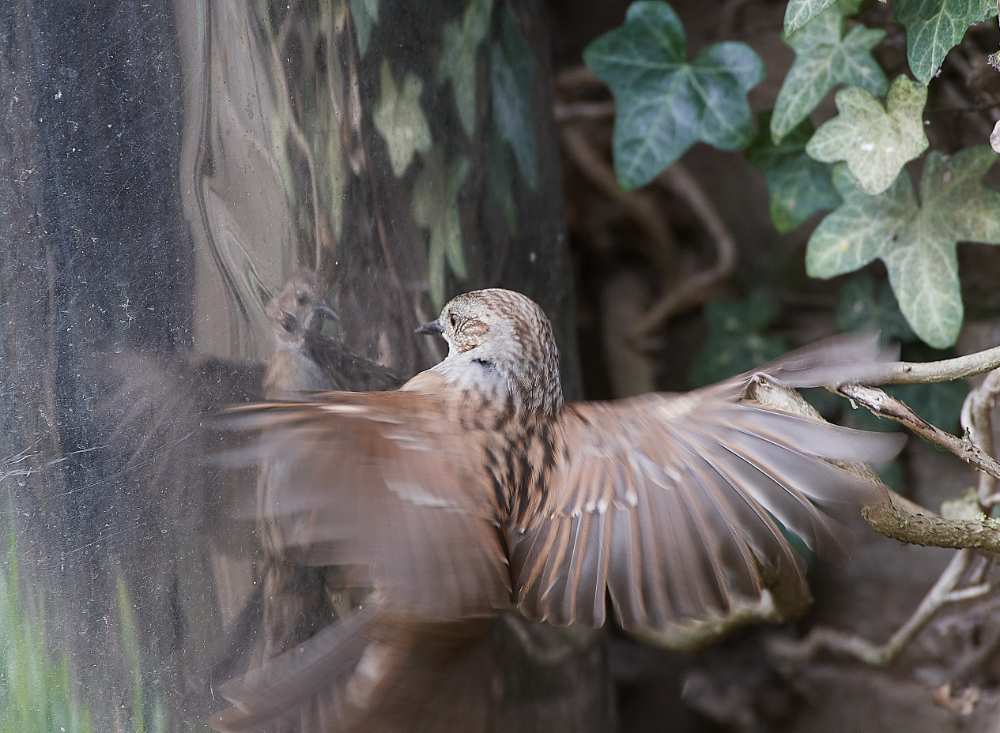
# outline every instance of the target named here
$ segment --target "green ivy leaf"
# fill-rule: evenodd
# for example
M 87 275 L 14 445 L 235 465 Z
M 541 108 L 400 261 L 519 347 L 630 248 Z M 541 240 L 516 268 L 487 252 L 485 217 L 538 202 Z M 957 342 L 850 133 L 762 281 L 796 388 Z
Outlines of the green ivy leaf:
M 419 101 L 423 84 L 416 75 L 407 72 L 401 93 L 396 86 L 388 61 L 383 59 L 380 72 L 381 80 L 381 95 L 375 107 L 373 118 L 375 127 L 386 142 L 394 175 L 398 178 L 405 173 L 416 151 L 424 153 L 430 150 L 432 142 L 430 131 Z
M 858 25 L 846 34 L 843 16 L 834 7 L 817 16 L 785 41 L 796 53 L 796 60 L 786 76 L 778 96 L 771 122 L 771 135 L 777 143 L 808 116 L 827 93 L 838 83 L 861 87 L 879 97 L 886 93 L 887 81 L 883 71 L 871 56 L 871 49 L 885 37 L 885 32 Z
M 461 22 L 456 20 L 446 23 L 442 30 L 442 52 L 436 72 L 436 81 L 441 84 L 450 80 L 461 125 L 470 139 L 474 133 L 476 114 L 476 55 L 479 44 L 485 39 L 489 29 L 493 0 L 471 0 L 464 13 Z
M 919 156 L 929 145 L 923 128 L 922 113 L 927 97 L 927 87 L 903 76 L 899 76 L 888 90 L 885 109 L 868 90 L 857 87 L 848 87 L 837 92 L 835 100 L 839 115 L 823 124 L 808 143 L 806 150 L 809 155 L 817 160 L 828 163 L 846 159 L 848 168 L 857 181 L 861 190 L 870 195 L 882 193 L 889 187 L 899 174 L 906 162 Z
M 350 7 L 355 29 L 359 51 L 362 57 L 366 54 L 370 39 L 371 29 L 379 21 L 379 0 L 350 0 Z
M 764 333 L 772 320 L 774 312 L 770 299 L 764 291 L 756 291 L 746 300 L 720 299 L 706 304 L 705 311 L 709 332 L 708 339 L 695 358 L 691 370 L 692 379 L 699 385 L 711 384 L 752 369 L 787 352 L 787 345 L 781 338 Z
M 779 145 L 773 144 L 769 130 L 771 111 L 761 112 L 758 118 L 758 136 L 745 153 L 748 162 L 763 173 L 770 195 L 770 212 L 773 225 L 779 233 L 785 234 L 797 228 L 814 213 L 820 210 L 837 208 L 842 200 L 832 184 L 832 166 L 816 161 L 806 154 L 806 145 L 813 134 L 813 126 L 807 118 L 784 137 Z
M 510 145 L 520 172 L 532 189 L 536 189 L 538 184 L 537 148 L 531 104 L 531 92 L 535 58 L 528 43 L 518 30 L 517 19 L 509 5 L 504 11 L 502 23 L 502 42 L 494 42 L 491 47 L 491 81 L 493 96 L 493 111 L 494 123 L 502 138 Z
M 968 27 L 972 24 L 983 20 L 996 14 L 997 6 L 992 0 L 893 0 L 893 19 L 906 26 L 908 61 L 913 74 L 925 85 L 936 74 L 949 50 L 961 41 Z
M 888 282 L 884 282 L 877 289 L 874 277 L 864 272 L 848 280 L 841 290 L 841 297 L 835 315 L 835 327 L 841 332 L 860 331 L 878 331 L 883 342 L 895 341 L 908 342 L 917 338 L 900 310 L 896 299 Z
M 670 6 L 662 2 L 635 2 L 629 7 L 624 25 L 596 39 L 584 49 L 584 61 L 591 70 L 611 87 L 618 104 L 614 130 L 614 160 L 619 183 L 625 189 L 633 189 L 651 181 L 699 140 L 726 150 L 740 149 L 749 144 L 753 136 L 753 122 L 746 95 L 766 74 L 763 61 L 743 43 L 722 43 L 709 47 L 692 63 L 686 63 L 686 44 L 682 24 Z
M 964 316 L 957 269 L 956 243 L 960 241 L 1000 244 L 1000 193 L 984 187 L 980 182 L 997 157 L 988 146 L 976 146 L 946 158 L 934 150 L 926 158 L 918 203 L 909 174 L 900 175 L 885 193 L 871 197 L 858 190 L 845 165 L 835 167 L 834 182 L 845 203 L 823 221 L 810 238 L 806 256 L 807 271 L 811 276 L 827 278 L 859 269 L 877 258 L 883 260 L 902 312 L 918 336 L 936 349 L 952 345 L 957 337 Z
M 428 279 L 431 298 L 435 308 L 441 309 L 445 302 L 445 261 L 455 276 L 463 280 L 468 277 L 462 246 L 461 222 L 458 201 L 458 193 L 470 170 L 469 160 L 464 155 L 454 160 L 446 167 L 441 147 L 435 147 L 425 158 L 424 166 L 414 183 L 411 206 L 414 219 L 420 227 L 430 230 Z

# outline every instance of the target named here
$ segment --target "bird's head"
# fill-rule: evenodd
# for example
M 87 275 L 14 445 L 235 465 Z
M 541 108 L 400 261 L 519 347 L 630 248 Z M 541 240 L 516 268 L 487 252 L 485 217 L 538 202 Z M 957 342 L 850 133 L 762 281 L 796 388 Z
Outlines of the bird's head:
M 459 295 L 445 305 L 438 319 L 419 328 L 416 332 L 442 336 L 449 345 L 449 356 L 434 370 L 465 386 L 488 385 L 499 380 L 505 383 L 510 393 L 528 409 L 558 409 L 563 402 L 559 372 L 559 354 L 549 321 L 540 307 L 526 296 L 505 289 L 485 289 Z
M 302 268 L 291 277 L 279 294 L 268 303 L 265 312 L 279 344 L 290 344 L 301 341 L 309 329 L 317 322 L 316 317 L 328 316 L 338 320 L 338 316 L 325 301 L 324 296 L 325 284 L 312 269 Z

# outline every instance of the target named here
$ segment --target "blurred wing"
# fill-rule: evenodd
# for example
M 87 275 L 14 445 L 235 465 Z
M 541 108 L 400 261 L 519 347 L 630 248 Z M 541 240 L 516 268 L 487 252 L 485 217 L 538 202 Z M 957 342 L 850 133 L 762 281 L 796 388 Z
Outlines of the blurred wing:
M 227 449 L 222 459 L 230 465 L 260 464 L 270 485 L 257 509 L 262 519 L 278 523 L 279 549 L 303 562 L 318 565 L 360 565 L 371 569 L 373 583 L 386 609 L 403 609 L 417 615 L 443 620 L 491 613 L 510 604 L 509 577 L 496 520 L 496 511 L 490 488 L 466 466 L 465 434 L 445 416 L 438 400 L 413 392 L 345 393 L 316 393 L 317 401 L 272 403 L 233 409 L 223 416 L 224 428 L 238 433 L 241 445 Z
M 491 730 L 492 681 L 497 677 L 489 637 L 495 621 L 479 619 L 445 624 L 419 624 L 402 617 L 385 617 L 374 602 L 369 602 L 292 650 L 270 660 L 261 667 L 223 685 L 219 691 L 233 706 L 211 719 L 214 728 L 225 733 L 255 733 L 299 729 L 289 724 L 315 708 L 325 731 L 399 733 L 473 733 Z
M 835 388 L 843 385 L 855 383 L 877 384 L 892 371 L 892 362 L 899 357 L 899 346 L 881 346 L 878 332 L 853 332 L 833 336 L 800 348 L 757 368 L 697 391 L 698 394 L 710 394 L 720 398 L 734 400 L 741 398 L 749 381 L 756 375 L 762 374 L 775 383 L 792 388 L 825 387 Z
M 712 390 L 679 395 L 654 394 L 617 402 L 568 405 L 564 418 L 564 458 L 549 481 L 548 518 L 511 536 L 511 567 L 517 601 L 526 613 L 558 623 L 582 622 L 598 624 L 604 621 L 605 588 L 609 589 L 618 617 L 626 630 L 655 630 L 729 611 L 736 602 L 761 598 L 762 576 L 801 579 L 801 562 L 782 534 L 778 521 L 821 555 L 837 558 L 846 554 L 846 530 L 822 512 L 812 502 L 869 503 L 878 496 L 876 486 L 822 460 L 884 461 L 900 449 L 902 437 L 850 430 L 811 419 L 717 398 Z

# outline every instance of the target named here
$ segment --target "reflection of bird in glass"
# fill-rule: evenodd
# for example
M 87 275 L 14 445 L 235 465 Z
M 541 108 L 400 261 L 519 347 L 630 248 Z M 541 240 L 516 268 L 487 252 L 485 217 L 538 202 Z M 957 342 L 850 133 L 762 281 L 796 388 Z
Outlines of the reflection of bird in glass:
M 384 367 L 347 351 L 339 341 L 322 336 L 320 330 L 323 316 L 340 319 L 324 299 L 325 283 L 310 269 L 302 268 L 293 275 L 278 294 L 266 306 L 265 312 L 275 337 L 275 352 L 268 365 L 263 382 L 264 396 L 268 399 L 291 399 L 304 397 L 303 392 L 334 389 L 346 391 L 374 391 L 398 388 L 403 381 Z
M 275 338 L 275 352 L 269 362 L 263 381 L 265 399 L 292 399 L 305 396 L 304 391 L 328 390 L 334 388 L 334 381 L 311 356 L 307 343 L 307 335 L 318 333 L 323 315 L 339 320 L 335 311 L 329 307 L 324 298 L 325 285 L 311 269 L 301 269 L 292 276 L 281 291 L 266 305 L 265 312 Z
M 255 523 L 265 560 L 255 563 L 255 589 L 248 599 L 242 572 L 226 573 L 233 566 L 248 572 L 249 524 L 228 509 L 235 497 L 245 503 L 248 484 L 263 489 L 272 482 L 261 481 L 262 474 L 281 471 L 274 461 L 259 470 L 256 483 L 252 475 L 218 475 L 209 454 L 217 436 L 200 429 L 206 416 L 235 403 L 306 396 L 304 391 L 319 389 L 368 390 L 396 388 L 403 382 L 388 369 L 350 352 L 340 341 L 320 334 L 323 317 L 329 315 L 320 279 L 308 269 L 296 272 L 266 308 L 276 343 L 275 356 L 266 364 L 183 352 L 163 355 L 128 350 L 101 355 L 93 370 L 93 380 L 107 396 L 93 413 L 107 433 L 107 442 L 124 468 L 120 485 L 142 496 L 143 523 L 157 540 L 185 546 L 195 537 L 210 537 L 210 564 L 198 578 L 217 572 L 214 594 L 229 624 L 208 650 L 198 648 L 200 667 L 189 671 L 187 709 L 194 711 L 211 706 L 212 685 L 246 667 L 248 659 L 260 661 L 299 644 L 351 607 L 353 579 L 336 569 L 321 569 L 287 561 L 279 543 L 268 538 L 277 527 Z M 132 595 L 144 599 L 144 610 L 166 634 L 175 620 L 174 596 L 161 596 L 136 588 Z M 185 612 L 194 617 L 208 613 L 201 595 L 183 599 Z M 156 572 L 193 573 L 180 554 L 173 569 L 156 562 Z M 194 589 L 196 583 L 160 581 L 165 586 Z M 265 601 L 265 585 L 272 598 Z M 246 509 L 255 516 L 253 504 Z
M 387 369 L 345 350 L 339 341 L 322 336 L 320 332 L 323 317 L 340 318 L 324 299 L 325 284 L 311 269 L 303 268 L 293 274 L 283 288 L 266 306 L 265 313 L 275 337 L 275 352 L 268 364 L 262 382 L 264 398 L 274 400 L 307 399 L 311 391 L 335 389 L 350 391 L 396 388 L 403 382 Z M 260 581 L 262 621 L 255 660 L 262 662 L 298 645 L 348 611 L 356 601 L 359 591 L 354 588 L 365 581 L 355 578 L 341 567 L 313 567 L 298 562 L 292 553 L 284 553 L 286 529 L 275 523 L 259 520 L 256 528 L 266 560 Z M 281 493 L 292 476 L 289 461 L 277 458 L 260 465 L 257 486 L 259 507 L 264 508 L 281 501 Z M 314 724 L 317 713 L 303 708 L 298 722 L 306 730 Z
M 363 607 L 306 644 L 223 690 L 236 706 L 216 723 L 229 731 L 271 720 L 319 687 L 318 676 L 340 683 L 343 722 L 378 704 L 392 710 L 409 650 L 426 647 L 431 628 L 458 630 L 508 609 L 557 624 L 601 625 L 605 619 L 607 594 L 625 631 L 655 637 L 684 624 L 727 613 L 736 603 L 766 596 L 769 577 L 804 585 L 802 563 L 782 534 L 782 526 L 822 555 L 838 558 L 845 553 L 845 530 L 815 506 L 830 502 L 865 503 L 878 499 L 880 487 L 826 461 L 887 461 L 899 450 L 900 437 L 849 430 L 741 400 L 752 374 L 682 395 L 656 394 L 608 403 L 563 403 L 558 357 L 549 322 L 538 306 L 520 294 L 494 289 L 460 295 L 419 332 L 442 335 L 450 346 L 447 358 L 394 392 L 355 394 L 329 392 L 305 403 L 274 403 L 233 409 L 226 420 L 251 441 L 231 457 L 233 462 L 283 460 L 290 472 L 260 512 L 281 530 L 283 549 L 312 564 L 362 566 L 369 574 L 375 591 Z M 787 386 L 815 386 L 862 379 L 874 355 L 874 344 L 843 340 L 788 356 L 763 371 Z M 451 654 L 442 666 L 460 663 L 464 656 Z

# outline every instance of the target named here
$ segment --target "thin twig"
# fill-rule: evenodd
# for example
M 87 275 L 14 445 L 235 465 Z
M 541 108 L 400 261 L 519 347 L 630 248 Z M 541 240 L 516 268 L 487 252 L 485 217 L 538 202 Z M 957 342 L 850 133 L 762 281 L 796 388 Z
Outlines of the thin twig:
M 961 439 L 943 431 L 923 419 L 904 403 L 879 389 L 860 385 L 844 385 L 837 390 L 840 394 L 866 407 L 877 416 L 886 417 L 901 423 L 917 434 L 934 443 L 943 447 L 980 470 L 1000 480 L 1000 464 L 966 437 Z
M 581 120 L 606 120 L 614 117 L 616 109 L 615 102 L 611 101 L 604 102 L 579 102 L 565 103 L 557 102 L 554 107 L 554 115 L 557 123 L 575 122 Z
M 769 646 L 770 654 L 783 661 L 797 662 L 810 660 L 823 650 L 853 657 L 871 666 L 884 667 L 892 663 L 907 645 L 927 624 L 945 604 L 982 596 L 991 589 L 989 585 L 981 585 L 955 591 L 955 587 L 974 556 L 972 550 L 964 549 L 955 554 L 948 566 L 911 616 L 883 645 L 876 645 L 855 634 L 817 626 L 801 640 L 773 639 Z
M 1000 622 L 991 616 L 976 624 L 978 628 L 976 645 L 964 653 L 952 666 L 947 675 L 947 679 L 953 682 L 959 680 L 966 679 L 976 670 L 993 657 L 1000 644 Z
M 581 89 L 606 88 L 605 84 L 587 67 L 583 65 L 578 65 L 562 69 L 555 74 L 554 82 L 557 89 L 562 92 L 571 92 Z
M 1000 370 L 993 370 L 979 386 L 971 391 L 964 401 L 961 416 L 962 426 L 972 443 L 990 451 L 994 444 L 991 414 L 1000 393 Z M 996 492 L 997 478 L 986 472 L 980 472 L 977 490 L 977 496 L 981 508 L 986 511 L 1000 500 Z
M 713 266 L 687 277 L 680 283 L 667 291 L 631 329 L 629 337 L 635 341 L 648 335 L 672 315 L 698 300 L 699 296 L 731 274 L 736 262 L 736 242 L 714 205 L 694 178 L 680 163 L 675 163 L 657 178 L 656 182 L 687 203 L 705 226 L 716 247 L 716 261 Z
M 1000 346 L 956 358 L 926 363 L 895 362 L 886 364 L 884 373 L 877 379 L 869 380 L 868 384 L 921 384 L 951 381 L 984 373 L 1000 367 Z
M 726 0 L 723 5 L 720 13 L 719 36 L 724 39 L 731 38 L 735 35 L 739 13 L 751 0 Z
M 604 194 L 618 203 L 646 232 L 656 245 L 655 249 L 649 250 L 646 254 L 664 271 L 671 271 L 675 256 L 676 242 L 662 209 L 646 192 L 623 191 L 610 164 L 591 144 L 582 130 L 570 125 L 562 127 L 562 137 L 565 149 L 570 158 L 587 179 Z

